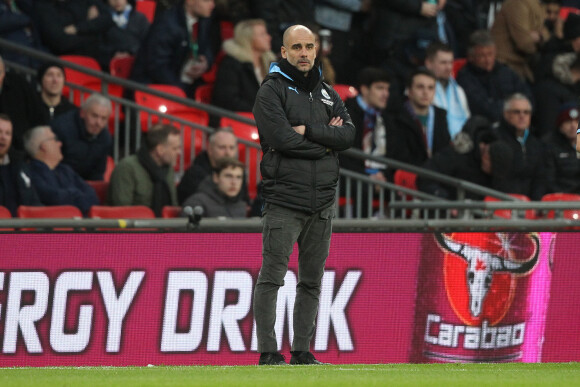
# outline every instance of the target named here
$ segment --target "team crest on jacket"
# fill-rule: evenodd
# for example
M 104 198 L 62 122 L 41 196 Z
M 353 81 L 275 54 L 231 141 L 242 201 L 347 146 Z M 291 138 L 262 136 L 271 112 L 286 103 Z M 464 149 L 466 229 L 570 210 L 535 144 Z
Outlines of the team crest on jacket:
M 333 106 L 334 102 L 330 99 L 330 94 L 329 96 L 328 92 L 324 89 L 321 90 L 322 96 L 326 99 L 321 99 L 321 103 L 322 102 L 327 105 L 332 106 Z

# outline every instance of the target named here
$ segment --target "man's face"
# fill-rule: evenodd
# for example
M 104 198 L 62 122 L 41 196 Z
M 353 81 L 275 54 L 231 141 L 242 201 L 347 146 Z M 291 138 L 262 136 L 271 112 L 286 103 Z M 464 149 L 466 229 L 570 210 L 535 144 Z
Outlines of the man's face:
M 289 33 L 285 42 L 281 49 L 281 53 L 283 58 L 287 59 L 289 63 L 300 71 L 306 73 L 310 71 L 314 65 L 314 61 L 316 57 L 316 51 L 315 36 L 311 31 L 304 27 L 299 27 Z
M 57 164 L 63 159 L 62 150 L 61 152 L 62 143 L 51 129 L 48 128 L 45 130 L 39 145 L 40 149 L 44 151 L 44 157 L 46 161 L 55 162 L 53 163 Z
M 577 136 L 576 132 L 578 128 L 579 123 L 579 119 L 571 119 L 573 120 L 568 120 L 564 122 L 561 124 L 559 129 L 562 134 L 570 141 L 575 143 L 577 138 Z
M 429 107 L 432 103 L 435 93 L 435 79 L 426 75 L 420 74 L 415 76 L 410 87 L 408 89 L 408 96 L 411 104 L 422 109 Z
M 5 156 L 9 150 L 11 145 L 13 128 L 11 122 L 0 118 L 0 158 Z
M 438 51 L 434 57 L 426 60 L 426 67 L 433 72 L 435 76 L 438 80 L 442 80 L 446 81 L 450 79 L 452 74 L 454 57 L 452 52 Z
M 518 132 L 522 132 L 530 126 L 532 112 L 530 103 L 526 100 L 522 99 L 511 100 L 509 107 L 504 113 L 504 117 L 506 121 L 510 124 L 515 127 Z
M 217 186 L 219 191 L 223 193 L 228 197 L 232 198 L 238 195 L 241 189 L 243 180 L 243 169 L 239 167 L 227 167 L 222 170 L 219 174 L 215 173 L 213 175 L 213 181 Z
M 271 37 L 268 33 L 265 25 L 253 25 L 253 29 L 252 48 L 259 52 L 268 52 L 271 48 Z
M 110 7 L 114 10 L 118 12 L 122 12 L 126 7 L 128 3 L 128 0 L 108 0 L 108 3 Z
M 186 6 L 193 12 L 193 16 L 198 17 L 210 17 L 213 10 L 215 6 L 214 0 L 186 0 Z
M 386 108 L 389 96 L 389 83 L 380 81 L 372 83 L 370 86 L 361 85 L 361 94 L 364 101 L 372 108 L 382 110 Z
M 480 144 L 479 142 L 479 147 L 481 158 L 481 164 L 480 166 L 482 171 L 487 174 L 491 174 L 492 170 L 492 165 L 490 153 L 490 145 L 482 142 Z
M 471 63 L 475 66 L 486 71 L 491 72 L 494 68 L 496 57 L 496 49 L 495 45 L 491 45 L 487 46 L 478 46 L 473 48 L 468 58 Z
M 106 106 L 100 105 L 102 104 L 93 103 L 85 109 L 81 109 L 80 114 L 81 118 L 84 120 L 87 132 L 91 135 L 96 136 L 104 129 L 108 122 L 109 117 L 111 113 L 110 109 Z
M 163 144 L 159 144 L 157 147 L 158 154 L 162 164 L 162 166 L 175 166 L 178 158 L 181 153 L 181 136 L 178 134 L 170 134 L 167 139 L 167 142 Z
M 237 158 L 237 141 L 233 133 L 225 132 L 219 132 L 213 137 L 212 141 L 209 145 L 208 150 L 208 155 L 211 165 L 215 167 L 217 161 L 225 157 L 233 158 Z
M 44 93 L 50 96 L 56 96 L 61 95 L 64 85 L 65 79 L 63 71 L 57 67 L 50 67 L 45 73 L 41 81 L 41 87 Z
M 552 3 L 548 4 L 544 4 L 546 18 L 544 19 L 552 23 L 555 23 L 559 17 L 560 9 L 561 8 L 559 4 Z

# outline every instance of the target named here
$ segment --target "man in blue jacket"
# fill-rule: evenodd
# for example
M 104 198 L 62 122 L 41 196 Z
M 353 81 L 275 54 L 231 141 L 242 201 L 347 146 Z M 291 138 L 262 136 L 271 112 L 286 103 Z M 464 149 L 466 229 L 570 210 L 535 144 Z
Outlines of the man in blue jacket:
M 264 154 L 261 164 L 265 205 L 263 212 L 263 261 L 254 294 L 254 314 L 257 328 L 259 364 L 270 365 L 285 364 L 284 357 L 279 353 L 275 330 L 277 292 L 284 281 L 294 243 L 299 242 L 299 266 L 293 324 L 294 331 L 291 364 L 322 364 L 310 353 L 310 342 L 314 333 L 322 277 L 329 249 L 339 169 L 337 151 L 348 149 L 354 141 L 355 128 L 345 107 L 337 93 L 323 81 L 320 68 L 315 65 L 316 49 L 314 33 L 304 26 L 295 25 L 288 28 L 284 34 L 281 50 L 282 61 L 272 64 L 269 73 L 258 92 L 253 111 L 259 132 L 262 149 Z

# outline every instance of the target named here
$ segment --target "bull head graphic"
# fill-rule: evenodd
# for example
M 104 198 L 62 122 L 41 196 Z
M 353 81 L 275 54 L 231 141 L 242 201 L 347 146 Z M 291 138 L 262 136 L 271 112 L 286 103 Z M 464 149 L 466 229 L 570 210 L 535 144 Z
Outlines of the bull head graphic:
M 514 274 L 525 274 L 531 271 L 538 261 L 539 253 L 539 238 L 534 234 L 529 234 L 534 244 L 534 252 L 523 262 L 515 262 L 481 249 L 477 247 L 455 241 L 441 233 L 436 233 L 435 236 L 437 241 L 442 248 L 464 259 L 467 263 L 467 267 L 466 278 L 469 291 L 469 307 L 473 317 L 477 317 L 481 314 L 483 306 L 483 302 L 491 286 L 492 278 L 494 272 L 506 272 Z

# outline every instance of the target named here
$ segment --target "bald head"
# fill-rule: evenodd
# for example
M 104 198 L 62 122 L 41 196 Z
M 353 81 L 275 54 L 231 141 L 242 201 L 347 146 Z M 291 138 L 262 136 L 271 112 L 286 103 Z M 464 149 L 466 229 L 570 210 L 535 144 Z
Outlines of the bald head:
M 316 49 L 315 36 L 311 30 L 302 25 L 294 25 L 285 30 L 283 37 L 283 45 L 281 48 L 281 56 L 285 59 L 293 66 L 306 75 L 312 69 L 316 55 Z

